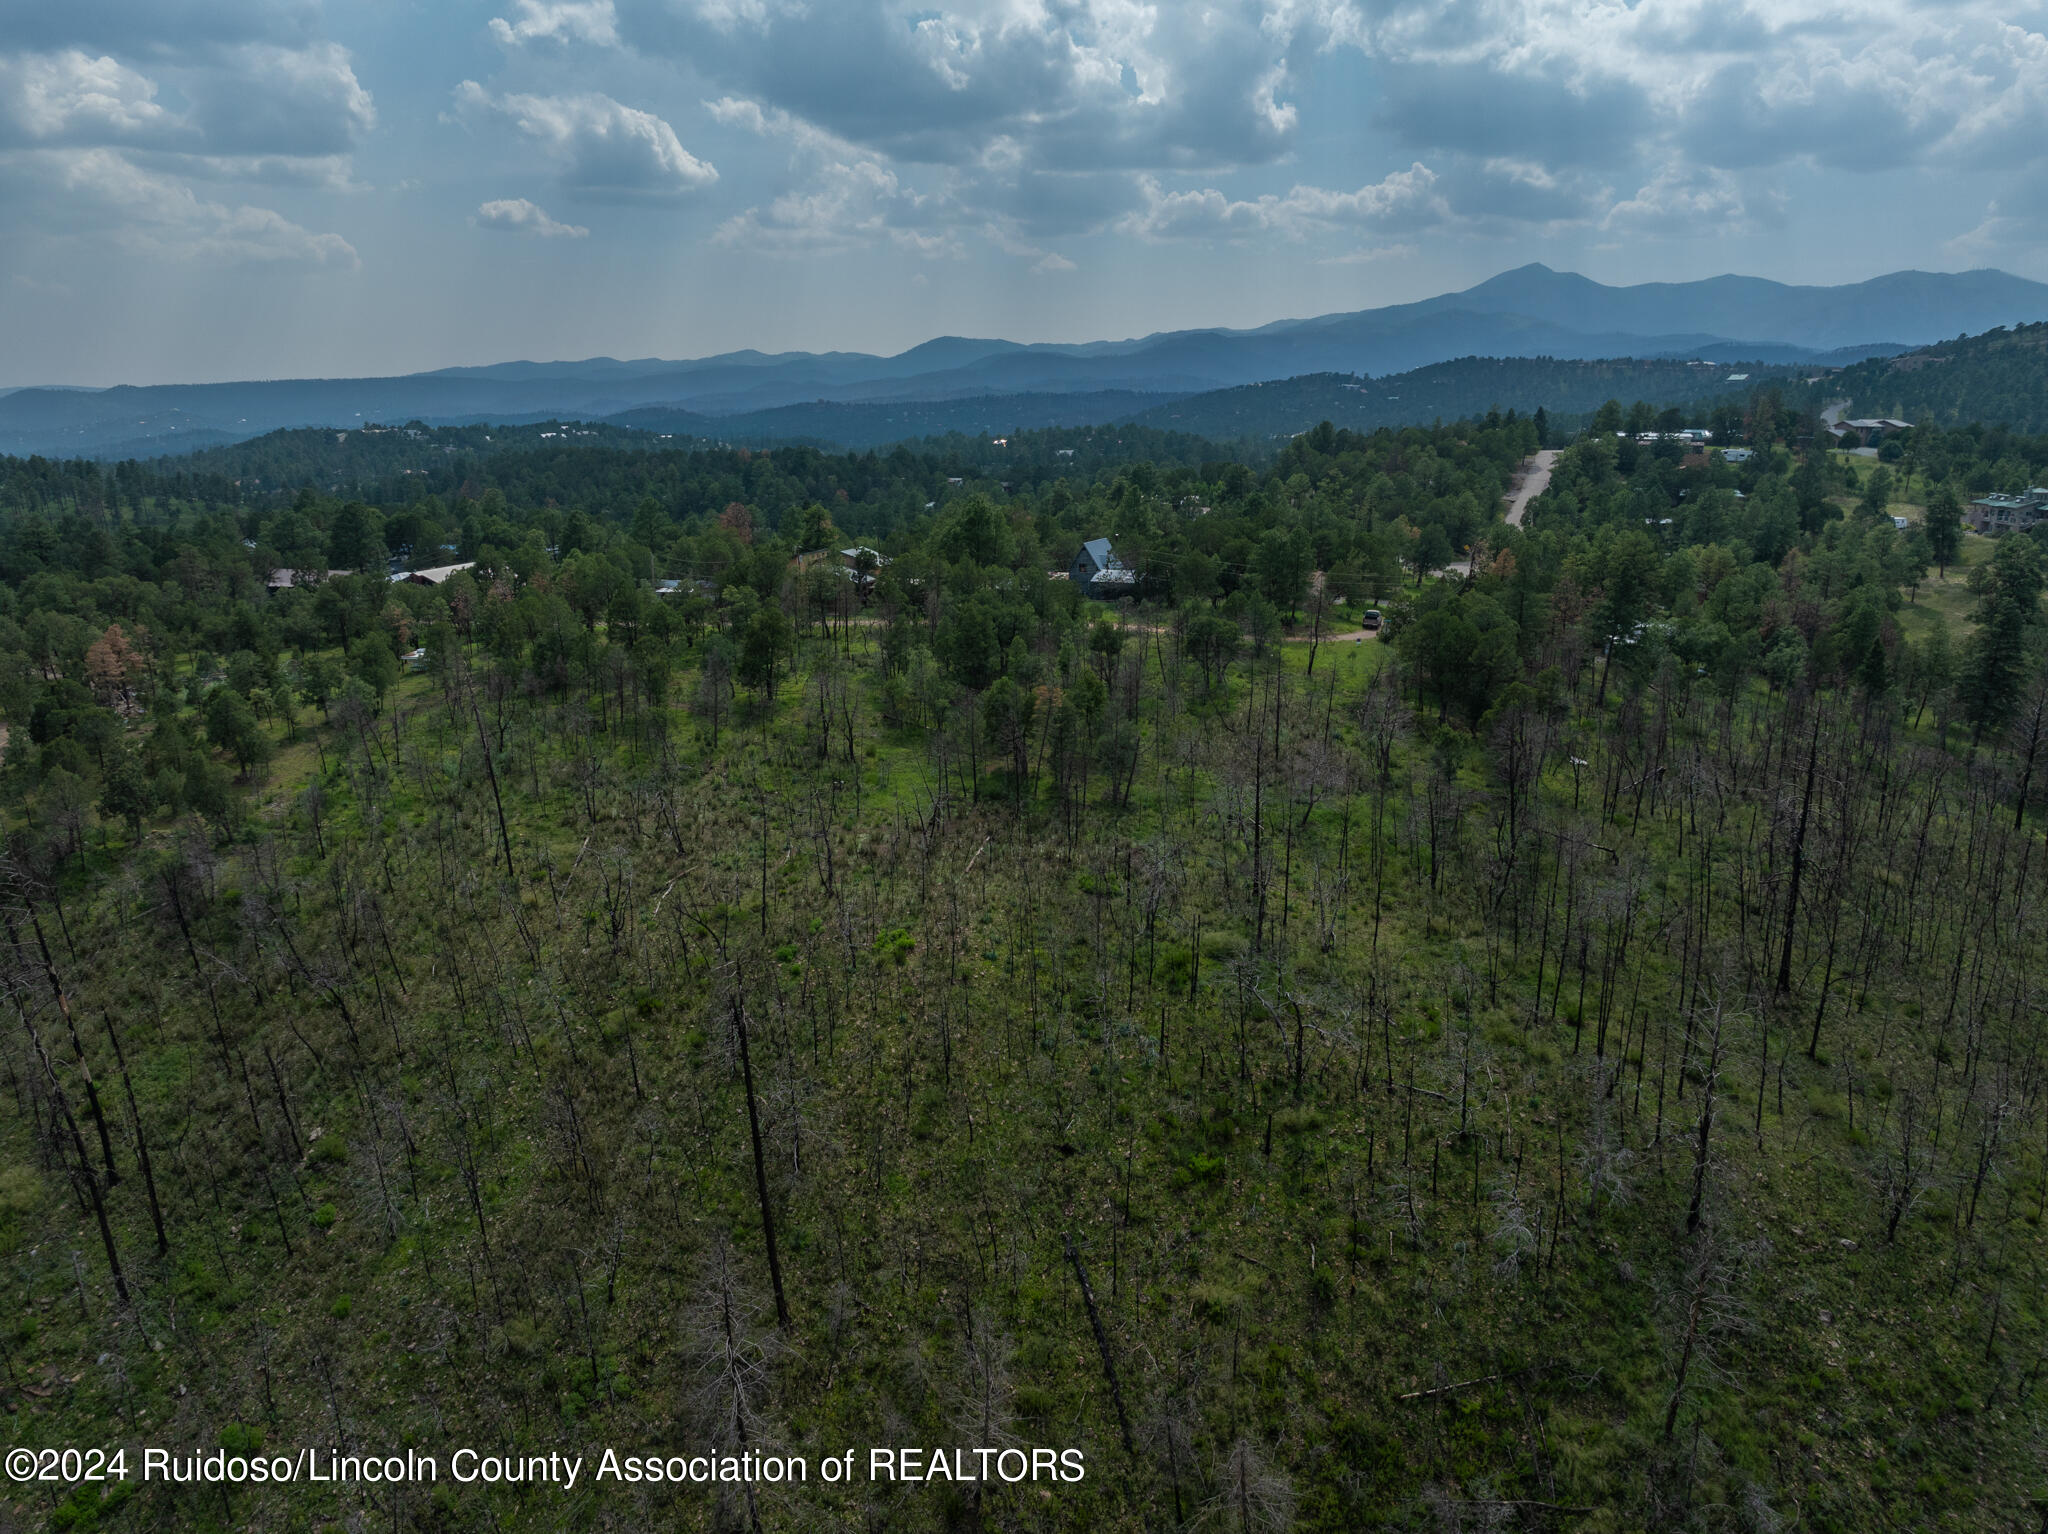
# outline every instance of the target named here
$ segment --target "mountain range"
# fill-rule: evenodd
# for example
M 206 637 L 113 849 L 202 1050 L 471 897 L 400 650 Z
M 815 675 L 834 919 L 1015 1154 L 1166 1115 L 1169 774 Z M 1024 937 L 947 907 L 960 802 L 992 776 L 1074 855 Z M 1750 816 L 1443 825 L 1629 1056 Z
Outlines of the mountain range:
M 1410 303 L 1238 329 L 1179 330 L 1125 340 L 1071 344 L 940 337 L 890 357 L 856 353 L 730 353 L 694 360 L 521 361 L 387 377 L 76 388 L 21 388 L 0 394 L 0 453 L 137 458 L 244 440 L 278 428 L 420 421 L 439 424 L 584 419 L 703 434 L 818 437 L 819 421 L 857 423 L 867 442 L 901 422 L 903 437 L 946 428 L 1113 421 L 1192 395 L 1320 373 L 1372 378 L 1460 358 L 1668 359 L 1834 367 L 2005 325 L 2048 319 L 2048 286 L 1991 269 L 1956 273 L 1899 272 L 1851 285 L 1797 286 L 1743 276 L 1616 287 L 1532 263 L 1464 290 Z M 1531 408 L 1545 400 L 1501 400 Z

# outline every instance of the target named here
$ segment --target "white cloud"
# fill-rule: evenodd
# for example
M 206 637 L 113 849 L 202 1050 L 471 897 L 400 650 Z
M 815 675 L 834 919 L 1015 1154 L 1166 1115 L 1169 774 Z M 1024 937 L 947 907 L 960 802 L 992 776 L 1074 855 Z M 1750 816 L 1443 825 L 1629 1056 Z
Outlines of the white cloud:
M 706 111 L 721 124 L 742 129 L 764 138 L 778 138 L 788 141 L 796 150 L 844 159 L 862 158 L 862 152 L 857 146 L 780 108 L 767 107 L 756 100 L 727 96 L 703 102 Z
M 251 154 L 322 156 L 344 153 L 376 127 L 376 109 L 371 95 L 355 75 L 350 52 L 333 42 L 316 42 L 297 47 L 251 44 L 223 57 L 219 65 L 181 77 L 180 86 L 193 102 L 191 119 L 209 151 Z
M 2044 247 L 2048 247 L 2048 167 L 2010 186 L 2006 194 L 1989 203 L 1979 224 L 1943 243 L 1956 260 L 1977 264 L 1996 262 L 2023 272 L 2042 270 Z
M 481 227 L 516 232 L 522 232 L 544 237 L 586 238 L 589 233 L 588 228 L 556 221 L 532 201 L 522 198 L 487 201 L 480 205 L 472 221 Z
M 1076 262 L 1056 252 L 1047 251 L 1028 269 L 1032 275 L 1046 275 L 1055 273 L 1073 271 L 1077 269 Z
M 488 25 L 493 36 L 502 46 L 513 47 L 536 41 L 570 42 L 579 41 L 602 47 L 614 47 L 619 43 L 613 0 L 517 0 L 517 19 L 509 23 L 502 18 L 493 18 Z
M 584 194 L 637 197 L 680 196 L 716 182 L 716 168 L 685 150 L 669 123 L 652 113 L 629 107 L 601 93 L 552 96 L 509 94 L 493 97 L 474 81 L 462 81 L 455 92 L 458 111 L 468 116 L 489 110 L 509 118 L 520 131 L 561 166 L 564 186 Z
M 331 193 L 363 191 L 352 172 L 352 151 L 377 125 L 376 103 L 356 75 L 350 51 L 317 35 L 317 12 L 272 0 L 72 0 L 67 4 L 7 6 L 0 41 L 0 220 L 25 251 L 40 246 L 43 261 L 61 263 L 83 245 L 133 252 L 152 264 L 356 269 L 359 254 L 342 234 L 307 227 L 245 190 L 257 184 Z
M 0 116 L 9 139 L 39 144 L 156 141 L 179 129 L 177 118 L 157 101 L 157 83 L 109 55 L 94 57 L 75 48 L 55 52 L 0 57 Z
M 751 207 L 723 223 L 712 235 L 716 243 L 780 254 L 850 248 L 887 242 L 910 254 L 931 258 L 960 254 L 959 241 L 950 231 L 932 228 L 927 199 L 903 185 L 894 172 L 871 158 L 826 166 L 812 186 L 782 194 L 764 207 Z
M 846 249 L 883 243 L 925 258 L 959 255 L 963 251 L 954 228 L 962 215 L 950 198 L 917 192 L 879 157 L 785 111 L 746 98 L 726 97 L 703 104 L 717 122 L 788 143 L 804 185 L 781 194 L 765 207 L 753 206 L 722 224 L 713 237 L 718 243 L 783 253 L 815 249 Z
M 735 98 L 758 101 L 895 162 L 975 167 L 1008 145 L 1020 170 L 1201 169 L 1270 162 L 1290 148 L 1298 127 L 1289 38 L 1262 30 L 1260 0 L 1224 0 L 1198 7 L 1125 0 L 960 0 L 937 7 L 915 0 L 800 5 L 776 3 L 671 4 L 668 0 L 617 0 L 619 33 L 626 44 L 646 54 L 673 57 Z
M 1498 233 L 1597 226 L 1620 197 L 1636 226 L 1714 213 L 1710 172 L 1744 173 L 1791 160 L 1847 171 L 1925 162 L 2004 172 L 2048 164 L 2048 43 L 2039 0 L 1873 0 L 1849 14 L 1829 0 L 1485 0 L 1206 0 L 1201 6 L 1094 0 L 614 0 L 622 47 L 681 60 L 713 85 L 713 116 L 754 131 L 829 141 L 834 159 L 871 158 L 905 178 L 935 167 L 953 203 L 1042 237 L 1113 227 L 1148 235 L 1305 230 L 1401 216 L 1388 208 L 1321 203 L 1317 183 L 1261 198 L 1209 191 L 1225 172 L 1249 172 L 1304 151 L 1303 123 L 1342 90 L 1358 118 L 1439 175 L 1438 197 L 1474 230 Z M 1772 211 L 1746 178 L 1742 200 L 1753 223 Z M 1355 79 L 1356 59 L 1311 67 L 1313 57 L 1363 54 L 1371 83 Z
M 1412 244 L 1402 243 L 1375 247 L 1362 247 L 1339 255 L 1323 258 L 1319 264 L 1338 265 L 1356 265 L 1376 263 L 1380 261 L 1412 258 L 1418 253 L 1418 247 Z
M 240 182 L 359 194 L 372 188 L 354 175 L 353 157 L 343 154 L 321 156 L 251 155 L 158 156 L 139 152 L 130 157 L 146 167 L 154 164 L 176 169 L 193 178 L 219 182 Z
M 1734 178 L 1725 172 L 1672 166 L 1638 189 L 1632 196 L 1613 205 L 1601 223 L 1604 229 L 1646 235 L 1696 236 L 1746 231 L 1752 223 L 1751 212 Z
M 1213 188 L 1167 192 L 1152 178 L 1141 179 L 1144 205 L 1125 217 L 1118 226 L 1126 233 L 1153 240 L 1226 237 L 1275 230 L 1297 240 L 1323 230 L 1352 227 L 1408 229 L 1449 222 L 1452 213 L 1437 188 L 1437 174 L 1420 161 L 1349 193 L 1297 184 L 1284 195 L 1268 194 L 1238 201 Z
M 1536 0 L 1443 5 L 1427 0 L 1372 4 L 1316 0 L 1287 7 L 1288 24 L 1333 46 L 1355 48 L 1387 68 L 1393 96 L 1381 113 L 1418 148 L 1461 148 L 1477 154 L 1537 154 L 1552 164 L 1679 148 L 1696 167 L 1726 169 L 1804 159 L 1832 168 L 1882 170 L 1909 161 L 1980 163 L 1989 155 L 2037 159 L 2048 144 L 2048 46 L 2038 5 L 1968 0 L 1929 5 L 1910 0 L 1870 0 L 1849 12 L 1835 0 L 1776 0 L 1767 8 L 1721 0 Z
M 100 149 L 41 151 L 29 168 L 61 193 L 63 213 L 59 232 L 105 233 L 117 242 L 161 256 L 191 261 L 359 267 L 357 252 L 340 234 L 311 232 L 272 209 L 204 200 L 183 182 L 142 169 L 116 151 Z
M 346 153 L 376 126 L 375 102 L 356 76 L 348 51 L 328 41 L 285 46 L 259 42 L 151 61 L 149 73 L 112 54 L 96 55 L 74 48 L 34 53 L 0 54 L 0 145 L 141 148 L 219 157 L 330 157 Z M 184 104 L 175 110 L 160 98 L 167 83 Z

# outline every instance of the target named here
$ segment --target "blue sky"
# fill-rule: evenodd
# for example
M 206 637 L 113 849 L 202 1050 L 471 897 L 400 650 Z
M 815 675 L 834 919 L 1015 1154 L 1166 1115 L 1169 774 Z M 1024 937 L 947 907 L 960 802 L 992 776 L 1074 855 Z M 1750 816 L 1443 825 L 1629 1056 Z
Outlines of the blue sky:
M 1722 3 L 1718 0 L 1208 0 L 1027 0 L 902 4 L 820 0 L 358 0 L 350 5 L 240 0 L 0 0 L 0 385 L 372 374 L 516 358 L 691 356 L 741 348 L 896 351 L 939 333 L 1082 341 L 1197 325 L 1239 325 L 1426 297 L 1535 259 L 1611 282 L 1688 279 L 1729 271 L 1829 284 L 1900 269 L 1993 266 L 2048 280 L 2048 3 Z

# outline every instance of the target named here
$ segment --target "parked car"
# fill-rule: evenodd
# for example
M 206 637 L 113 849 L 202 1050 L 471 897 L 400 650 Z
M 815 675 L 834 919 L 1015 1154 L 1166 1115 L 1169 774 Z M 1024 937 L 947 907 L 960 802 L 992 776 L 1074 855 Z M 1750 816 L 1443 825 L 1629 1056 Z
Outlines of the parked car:
M 1376 608 L 1369 608 L 1364 611 L 1361 620 L 1361 627 L 1367 631 L 1378 631 L 1382 624 L 1382 612 Z

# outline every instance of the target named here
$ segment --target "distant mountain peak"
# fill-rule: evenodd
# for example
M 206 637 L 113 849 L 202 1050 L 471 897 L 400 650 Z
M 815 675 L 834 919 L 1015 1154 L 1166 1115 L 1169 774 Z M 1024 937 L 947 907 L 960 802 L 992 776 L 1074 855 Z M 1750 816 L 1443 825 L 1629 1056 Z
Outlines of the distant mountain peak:
M 119 387 L 93 394 L 28 388 L 0 396 L 0 452 L 75 455 L 136 448 L 152 438 L 169 447 L 209 431 L 234 441 L 283 427 L 565 419 L 595 420 L 654 405 L 732 419 L 809 402 L 861 405 L 1124 393 L 1184 395 L 1312 374 L 1386 375 L 1461 358 L 1647 359 L 1680 357 L 1819 363 L 1882 338 L 1908 347 L 2048 318 L 2048 286 L 1989 268 L 1962 273 L 1898 272 L 1842 286 L 1799 286 L 1743 275 L 1618 287 L 1531 261 L 1460 291 L 1412 303 L 1270 323 L 1253 329 L 1193 328 L 1122 340 L 1053 344 L 943 334 L 891 355 L 744 350 L 689 360 L 589 358 L 574 362 L 508 362 L 395 377 Z

